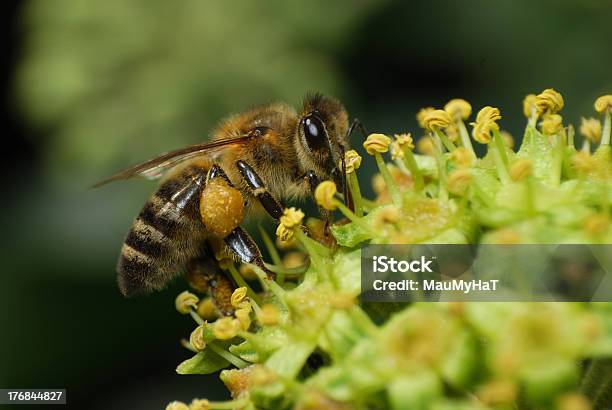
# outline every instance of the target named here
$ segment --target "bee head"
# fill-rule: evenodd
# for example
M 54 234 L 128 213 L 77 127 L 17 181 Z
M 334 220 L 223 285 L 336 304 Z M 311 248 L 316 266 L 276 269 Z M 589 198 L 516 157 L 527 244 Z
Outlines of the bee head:
M 338 100 L 318 94 L 306 95 L 300 114 L 300 119 L 297 126 L 297 133 L 296 148 L 304 171 L 314 170 L 321 180 L 332 179 L 337 185 L 340 190 L 344 190 L 345 180 L 341 163 L 346 150 L 350 149 L 347 138 L 348 124 L 348 115 L 344 107 Z

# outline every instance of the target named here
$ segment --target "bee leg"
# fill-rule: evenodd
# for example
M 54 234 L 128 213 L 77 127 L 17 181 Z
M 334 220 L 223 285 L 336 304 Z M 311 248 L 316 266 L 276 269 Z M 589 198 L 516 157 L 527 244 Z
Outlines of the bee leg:
M 368 136 L 367 132 L 363 124 L 358 118 L 354 118 L 348 129 L 346 136 L 347 140 L 349 140 L 350 136 L 356 127 L 359 128 L 362 135 L 364 139 Z
M 308 181 L 313 199 L 314 197 L 314 193 L 316 189 L 320 182 L 318 177 L 313 170 L 305 172 L 307 173 L 301 178 L 306 178 Z M 331 224 L 331 213 L 327 210 L 320 206 L 318 206 L 319 213 L 321 217 L 325 222 L 325 226 L 324 233 L 326 237 L 331 234 L 330 228 Z
M 207 176 L 206 177 L 206 183 L 207 183 L 212 179 L 219 177 L 224 179 L 229 185 L 229 186 L 234 187 L 224 170 L 217 164 L 213 164 L 208 172 Z
M 247 232 L 243 230 L 240 226 L 237 226 L 226 234 L 221 230 L 215 233 L 224 241 L 227 246 L 242 262 L 256 265 L 264 271 L 270 279 L 274 279 L 275 275 L 266 267 L 259 249 Z M 215 164 L 211 168 L 207 177 L 207 183 L 214 178 L 223 178 L 227 181 L 229 186 L 233 187 L 229 179 L 221 167 Z M 258 183 L 263 192 L 268 194 L 269 198 L 274 199 L 265 188 L 262 181 L 252 169 L 245 162 L 246 168 L 252 180 Z M 275 202 L 278 212 L 278 219 L 282 214 L 282 206 L 277 202 Z
M 236 287 L 228 277 L 223 273 L 214 257 L 210 256 L 208 253 L 203 256 L 192 260 L 188 263 L 186 277 L 191 287 L 200 292 L 207 293 L 210 295 L 218 311 L 224 316 L 231 316 L 234 312 L 231 302 L 231 296 Z
M 275 274 L 266 267 L 260 251 L 258 247 L 248 233 L 240 227 L 237 227 L 228 235 L 224 239 L 225 242 L 229 249 L 244 263 L 254 264 L 263 270 L 267 274 L 268 278 L 273 280 L 275 278 Z
M 283 207 L 279 201 L 275 199 L 271 193 L 269 192 L 261 178 L 249 164 L 242 160 L 236 161 L 236 166 L 244 180 L 253 194 L 258 200 L 269 215 L 276 220 L 279 220 L 283 213 Z
M 215 305 L 224 316 L 230 316 L 234 314 L 234 309 L 231 303 L 231 297 L 236 287 L 228 277 L 221 272 L 216 272 L 212 275 L 209 275 L 208 281 L 210 286 L 210 293 Z

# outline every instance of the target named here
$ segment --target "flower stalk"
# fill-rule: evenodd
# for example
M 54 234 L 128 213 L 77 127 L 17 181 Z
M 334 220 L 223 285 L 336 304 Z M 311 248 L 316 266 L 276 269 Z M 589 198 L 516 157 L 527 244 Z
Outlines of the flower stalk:
M 194 320 L 198 325 L 200 325 L 204 324 L 204 320 L 199 316 L 195 310 L 191 309 L 189 312 L 189 314 Z
M 355 209 L 355 213 L 357 217 L 363 217 L 363 200 L 356 171 L 360 167 L 362 158 L 353 149 L 345 153 L 345 164 L 347 176 L 347 181 L 348 185 Z
M 401 202 L 401 195 L 399 190 L 388 169 L 386 164 L 383 159 L 380 153 L 375 153 L 374 155 L 376 162 L 378 168 L 389 190 L 392 200 L 394 204 L 399 206 Z
M 445 105 L 444 110 L 451 116 L 455 123 L 455 124 L 459 131 L 459 136 L 463 147 L 475 155 L 473 147 L 464 123 L 470 116 L 472 112 L 472 107 L 468 102 L 462 99 L 452 99 Z
M 350 192 L 352 196 L 355 209 L 355 215 L 359 218 L 364 215 L 364 205 L 358 179 L 356 173 L 352 172 L 347 175 L 347 180 Z
M 448 198 L 447 184 L 446 165 L 446 161 L 443 155 L 443 152 L 441 140 L 438 138 L 434 138 L 435 151 L 434 149 L 437 168 L 438 174 L 438 181 L 439 197 L 443 200 L 447 200 Z
M 278 267 L 282 267 L 282 261 L 277 249 L 270 237 L 260 224 L 258 228 L 263 241 L 266 248 L 274 265 Z M 285 281 L 285 271 L 282 269 L 277 269 L 279 270 L 274 272 L 278 275 L 276 278 L 278 283 L 282 286 Z
M 228 270 L 232 278 L 239 287 L 243 287 L 247 289 L 247 294 L 252 301 L 257 304 L 261 303 L 259 296 L 255 292 L 248 284 L 244 279 L 242 275 L 241 275 L 233 264 L 231 264 Z
M 612 95 L 605 95 L 596 99 L 594 106 L 595 110 L 599 113 L 604 114 L 604 124 L 602 133 L 601 146 L 609 146 L 610 144 L 612 128 Z
M 461 120 L 457 122 L 457 127 L 458 125 L 461 141 L 463 146 L 468 149 L 475 155 L 475 152 L 473 148 L 469 134 L 464 122 Z
M 238 368 L 244 368 L 251 364 L 243 360 L 226 350 L 219 346 L 213 341 L 208 344 L 208 348 L 218 355 L 226 360 Z
M 445 133 L 438 129 L 435 129 L 434 132 L 435 136 L 440 140 L 448 152 L 452 152 L 454 151 L 456 147 L 448 138 Z
M 498 130 L 493 130 L 493 133 L 495 145 L 501 159 L 501 161 L 506 172 L 506 174 L 508 170 L 509 162 L 506 150 L 506 146 L 504 142 L 503 138 Z
M 604 123 L 602 134 L 601 146 L 608 146 L 610 145 L 612 129 L 612 115 L 609 109 L 605 114 L 605 118 Z
M 370 227 L 364 223 L 362 219 L 355 214 L 339 200 L 335 197 L 337 193 L 336 185 L 331 181 L 323 181 L 316 189 L 314 194 L 316 202 L 325 209 L 332 210 L 339 209 L 347 218 L 367 231 L 371 231 Z
M 399 205 L 401 202 L 401 195 L 399 190 L 393 179 L 381 154 L 382 153 L 388 152 L 388 148 L 391 142 L 390 138 L 383 134 L 370 134 L 367 138 L 363 145 L 367 152 L 369 154 L 374 156 L 377 166 L 390 192 L 392 200 L 395 205 Z
M 419 168 L 417 164 L 416 160 L 412 151 L 408 146 L 401 147 L 404 154 L 403 159 L 404 163 L 406 167 L 410 172 L 414 179 L 415 189 L 416 192 L 422 192 L 425 185 L 424 180 L 423 174 Z

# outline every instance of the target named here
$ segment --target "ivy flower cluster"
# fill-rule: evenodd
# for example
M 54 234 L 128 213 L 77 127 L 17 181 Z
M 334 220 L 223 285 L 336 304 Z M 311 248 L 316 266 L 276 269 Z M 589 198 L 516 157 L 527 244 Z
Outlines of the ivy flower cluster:
M 287 208 L 276 231 L 276 243 L 262 230 L 262 241 L 272 262 L 267 267 L 278 275 L 273 281 L 257 266 L 228 264 L 223 265 L 237 287 L 231 296 L 232 316 L 222 316 L 212 300 L 195 287 L 175 298 L 177 312 L 193 317 L 196 326 L 182 344 L 194 354 L 177 367 L 178 374 L 218 373 L 232 395 L 229 401 L 216 402 L 203 399 L 169 403 L 167 410 L 240 409 L 354 409 L 459 408 L 482 409 L 534 408 L 586 409 L 604 407 L 612 393 L 612 304 L 602 303 L 576 304 L 552 303 L 460 303 L 360 304 L 360 245 L 366 243 L 390 244 L 441 243 L 471 244 L 558 243 L 612 243 L 612 150 L 610 146 L 612 95 L 601 96 L 594 103 L 594 112 L 581 119 L 578 131 L 561 116 L 565 100 L 554 88 L 526 96 L 522 104 L 526 122 L 522 138 L 515 140 L 505 129 L 501 109 L 489 105 L 476 110 L 464 99 L 452 99 L 441 108 L 425 107 L 416 116 L 422 133 L 370 134 L 363 143 L 363 158 L 355 149 L 345 153 L 347 179 L 354 206 L 349 209 L 333 181 L 323 181 L 313 194 L 319 207 L 336 214 L 338 222 L 330 226 L 296 208 Z M 362 197 L 358 169 L 370 156 L 379 172 L 371 179 L 376 198 Z

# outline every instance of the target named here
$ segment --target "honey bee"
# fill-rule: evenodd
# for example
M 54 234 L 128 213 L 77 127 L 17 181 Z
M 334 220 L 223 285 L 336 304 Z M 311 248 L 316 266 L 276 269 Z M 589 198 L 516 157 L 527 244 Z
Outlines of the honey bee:
M 306 95 L 299 112 L 285 103 L 273 103 L 257 107 L 223 120 L 215 130 L 211 141 L 172 151 L 118 173 L 100 182 L 94 186 L 134 177 L 161 178 L 160 186 L 146 203 L 134 221 L 122 247 L 117 267 L 119 289 L 124 296 L 131 296 L 161 289 L 174 277 L 197 266 L 208 266 L 203 279 L 211 284 L 213 296 L 219 286 L 228 286 L 227 279 L 220 280 L 219 270 L 210 264 L 210 257 L 220 242 L 241 262 L 255 264 L 273 277 L 265 265 L 260 251 L 250 236 L 240 225 L 246 215 L 262 210 L 277 221 L 283 214 L 282 199 L 303 198 L 312 193 L 321 180 L 333 179 L 345 195 L 345 201 L 350 202 L 344 167 L 344 151 L 349 149 L 348 137 L 359 120 L 354 120 L 350 126 L 346 109 L 338 100 L 318 94 Z M 221 310 L 228 314 L 229 308 Z

